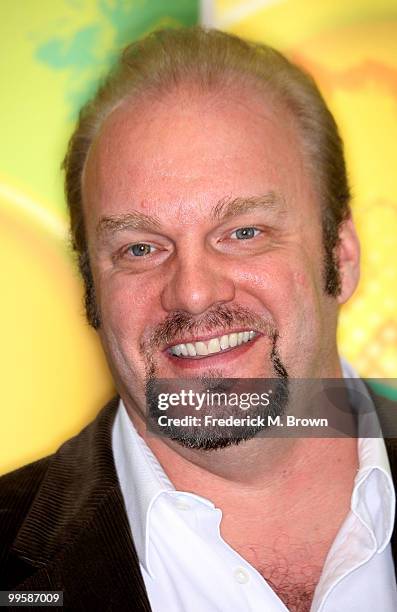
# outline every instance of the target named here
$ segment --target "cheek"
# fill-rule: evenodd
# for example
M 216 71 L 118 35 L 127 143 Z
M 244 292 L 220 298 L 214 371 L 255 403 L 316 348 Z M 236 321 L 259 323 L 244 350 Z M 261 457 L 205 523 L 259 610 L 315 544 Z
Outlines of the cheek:
M 311 306 L 318 302 L 321 291 L 320 283 L 321 277 L 321 271 L 313 270 L 307 264 L 304 259 L 296 254 L 280 257 L 268 257 L 262 260 L 251 261 L 250 264 L 234 268 L 234 274 L 236 285 L 258 298 L 277 315 L 277 313 L 296 311 L 298 304 L 303 308 Z
M 320 333 L 322 325 L 322 305 L 323 297 L 321 283 L 321 270 L 315 270 L 309 266 L 304 258 L 296 254 L 283 257 L 267 257 L 266 261 L 251 263 L 249 268 L 236 269 L 235 282 L 239 289 L 237 293 L 237 300 L 248 294 L 254 301 L 255 308 L 259 308 L 265 315 L 270 314 L 279 332 L 280 342 L 285 346 L 309 346 Z
M 118 350 L 123 353 L 125 357 L 129 356 L 135 363 L 142 361 L 141 343 L 149 337 L 156 326 L 163 322 L 166 315 L 161 305 L 161 293 L 166 282 L 166 275 L 157 271 L 149 274 L 137 275 L 122 273 L 103 273 L 99 279 L 98 301 L 103 322 L 103 331 L 114 350 Z
M 293 279 L 294 283 L 297 287 L 297 290 L 306 292 L 310 290 L 311 283 L 307 273 L 301 272 L 303 271 L 298 271 L 294 270 L 292 276 L 293 274 Z
M 103 275 L 98 284 L 98 300 L 102 321 L 100 332 L 101 341 L 108 358 L 114 377 L 122 387 L 125 381 L 129 381 L 135 385 L 137 389 L 141 389 L 141 383 L 144 378 L 146 369 L 146 363 L 141 350 L 141 343 L 147 324 L 148 313 L 153 312 L 153 293 L 135 277 L 115 274 L 111 275 Z
M 148 278 L 139 278 L 135 275 L 117 274 L 105 275 L 99 279 L 98 301 L 104 328 L 110 330 L 115 337 L 121 342 L 126 341 L 131 345 L 140 343 L 143 334 L 147 326 L 148 320 L 152 321 L 156 311 L 156 306 L 159 302 L 159 286 L 157 282 Z

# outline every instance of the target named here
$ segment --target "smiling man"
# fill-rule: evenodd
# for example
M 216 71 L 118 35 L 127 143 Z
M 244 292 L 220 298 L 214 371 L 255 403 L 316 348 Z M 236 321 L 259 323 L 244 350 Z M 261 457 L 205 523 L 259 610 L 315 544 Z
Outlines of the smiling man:
M 271 48 L 248 43 L 225 33 L 195 29 L 157 32 L 127 48 L 115 70 L 81 114 L 65 160 L 66 184 L 73 240 L 85 284 L 88 320 L 98 331 L 120 396 L 103 409 L 96 421 L 53 455 L 1 479 L 4 532 L 0 587 L 21 590 L 63 590 L 65 606 L 72 610 L 235 611 L 285 611 L 396 610 L 397 598 L 391 539 L 394 522 L 394 486 L 383 439 L 261 436 L 287 408 L 303 401 L 287 391 L 289 380 L 341 379 L 355 374 L 341 362 L 336 341 L 338 309 L 355 291 L 359 275 L 359 246 L 349 208 L 349 193 L 341 141 L 334 121 L 312 79 Z M 276 409 L 269 413 L 269 401 L 252 403 L 252 425 L 243 425 L 235 435 L 230 428 L 202 426 L 198 415 L 169 427 L 168 416 L 155 436 L 147 425 L 158 404 L 152 387 L 164 380 L 169 398 L 178 379 L 198 380 L 200 389 L 229 390 L 234 380 L 278 380 Z M 242 416 L 241 407 L 205 408 L 209 423 Z M 391 460 L 395 445 L 387 443 Z

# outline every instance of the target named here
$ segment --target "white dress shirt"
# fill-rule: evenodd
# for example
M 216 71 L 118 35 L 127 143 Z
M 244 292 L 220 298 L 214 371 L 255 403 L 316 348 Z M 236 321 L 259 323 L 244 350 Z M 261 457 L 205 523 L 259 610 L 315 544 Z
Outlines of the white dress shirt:
M 222 511 L 209 500 L 191 493 L 175 490 L 156 458 L 134 427 L 121 400 L 113 429 L 113 451 L 116 468 L 143 577 L 153 612 L 287 612 L 287 608 L 259 572 L 224 541 L 220 534 Z M 350 511 L 339 531 L 330 549 L 312 600 L 311 612 L 397 612 L 397 590 L 390 541 L 394 523 L 395 496 L 388 458 L 383 440 L 378 438 L 360 438 L 358 442 L 359 469 L 355 479 Z M 356 378 L 355 372 L 344 363 L 344 376 Z

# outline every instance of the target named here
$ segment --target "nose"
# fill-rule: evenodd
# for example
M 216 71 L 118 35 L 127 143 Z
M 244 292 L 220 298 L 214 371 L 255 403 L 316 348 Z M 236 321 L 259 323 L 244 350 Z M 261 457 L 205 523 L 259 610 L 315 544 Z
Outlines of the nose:
M 162 306 L 167 311 L 183 310 L 193 315 L 199 315 L 217 305 L 233 301 L 235 296 L 235 286 L 228 268 L 224 268 L 220 262 L 215 262 L 214 259 L 201 253 L 173 261 L 174 265 L 171 277 L 164 287 L 161 297 Z

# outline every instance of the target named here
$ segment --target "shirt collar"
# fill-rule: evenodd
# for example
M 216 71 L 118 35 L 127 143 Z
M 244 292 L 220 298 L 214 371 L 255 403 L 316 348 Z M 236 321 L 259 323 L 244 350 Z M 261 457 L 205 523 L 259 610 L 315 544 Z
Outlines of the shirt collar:
M 119 407 L 113 426 L 112 437 L 112 445 L 116 469 L 117 472 L 136 551 L 140 562 L 150 575 L 149 558 L 149 522 L 150 510 L 158 496 L 164 493 L 176 490 L 153 453 L 143 439 L 136 430 L 129 416 L 122 400 L 120 400 Z
M 370 438 L 358 438 L 358 448 L 359 468 L 355 478 L 351 502 L 351 510 L 369 531 L 374 543 L 377 552 L 382 552 L 389 542 L 394 528 L 395 512 L 395 491 L 388 457 L 383 437 L 372 437 Z M 366 386 L 355 370 L 347 361 L 342 358 L 341 362 L 344 378 L 349 380 L 349 387 L 365 396 L 367 401 L 373 408 L 364 418 L 376 419 L 376 425 L 370 427 L 368 431 L 381 432 L 375 407 Z
M 114 423 L 112 435 L 112 444 L 115 464 L 135 546 L 139 561 L 150 575 L 149 554 L 149 543 L 150 511 L 155 501 L 161 494 L 176 492 L 175 488 L 165 473 L 155 456 L 142 438 L 137 432 L 127 412 L 122 399 Z M 351 509 L 371 532 L 378 552 L 382 552 L 390 540 L 394 525 L 395 505 L 394 487 L 388 458 L 383 438 L 358 438 L 358 446 L 359 468 L 355 480 L 351 504 Z M 362 392 L 368 393 L 364 384 L 350 364 L 341 358 L 342 371 L 345 378 L 353 379 L 353 383 Z M 374 490 L 379 493 L 374 500 Z M 210 501 L 202 499 L 208 504 L 214 506 Z M 372 502 L 368 505 L 370 495 Z
M 382 552 L 390 541 L 394 526 L 395 510 L 395 496 L 394 487 L 384 440 L 380 438 L 358 438 L 358 450 L 360 465 L 355 479 L 351 503 L 351 509 L 370 532 L 374 542 L 374 546 L 377 552 Z

